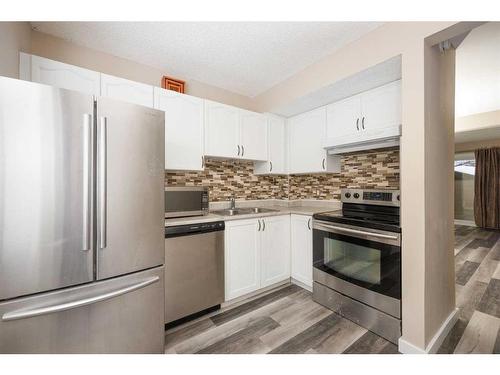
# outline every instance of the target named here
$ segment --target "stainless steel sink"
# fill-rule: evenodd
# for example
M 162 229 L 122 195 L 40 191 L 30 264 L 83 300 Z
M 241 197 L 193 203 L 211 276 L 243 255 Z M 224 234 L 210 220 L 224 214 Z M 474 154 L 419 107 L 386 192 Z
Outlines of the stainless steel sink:
M 254 213 L 265 213 L 272 212 L 276 212 L 279 210 L 273 209 L 257 207 L 253 207 L 255 208 L 250 208 L 251 212 Z
M 242 214 L 247 214 L 251 212 L 240 212 L 243 210 L 239 209 L 225 209 L 223 210 L 219 210 L 211 211 L 211 213 L 222 216 L 232 216 Z
M 233 216 L 237 215 L 256 214 L 260 213 L 277 212 L 278 210 L 266 208 L 257 207 L 254 207 L 250 208 L 244 208 L 228 209 L 211 211 L 211 213 L 222 216 Z

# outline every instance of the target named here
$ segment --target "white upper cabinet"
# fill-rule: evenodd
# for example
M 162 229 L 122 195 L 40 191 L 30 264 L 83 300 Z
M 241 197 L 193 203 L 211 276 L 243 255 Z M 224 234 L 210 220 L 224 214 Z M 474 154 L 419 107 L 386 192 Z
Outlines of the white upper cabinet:
M 312 216 L 297 215 L 291 214 L 291 277 L 306 286 L 312 289 L 313 279 L 313 273 L 312 236 Z
M 229 158 L 239 158 L 241 154 L 239 116 L 239 109 L 234 107 L 219 103 L 206 100 L 205 103 L 205 155 L 210 156 Z
M 268 160 L 268 144 L 267 139 L 268 135 L 267 130 L 268 125 L 266 116 L 262 114 L 244 110 L 240 110 L 240 143 L 242 148 L 241 157 L 248 160 Z
M 154 107 L 154 90 L 153 86 L 109 75 L 101 74 L 101 94 L 102 96 L 148 107 Z
M 205 155 L 226 158 L 233 158 L 251 160 L 267 160 L 267 121 L 264 115 L 235 107 L 207 100 L 205 106 Z
M 23 54 L 21 58 L 20 76 L 25 79 L 30 79 L 31 81 L 60 88 L 78 91 L 92 95 L 100 96 L 100 73 L 86 69 L 37 56 Z M 26 72 L 31 67 L 31 72 Z M 28 63 L 31 56 L 31 64 Z
M 289 118 L 287 123 L 288 145 L 288 158 L 289 162 L 288 167 L 289 173 L 294 174 L 332 172 L 340 172 L 340 157 L 327 155 L 327 153 L 323 147 L 323 143 L 326 135 L 326 107 L 320 107 L 320 108 Z
M 399 80 L 361 94 L 361 123 L 363 130 L 371 131 L 372 130 L 401 126 L 401 81 Z
M 155 87 L 154 90 L 154 108 L 165 111 L 165 169 L 170 170 L 199 171 L 204 169 L 203 148 L 204 104 L 204 100 L 196 97 L 180 94 L 176 92 Z
M 355 96 L 340 101 L 327 106 L 327 138 L 340 137 L 348 136 L 361 129 L 361 100 L 360 96 Z
M 348 145 L 352 143 L 369 142 L 381 139 L 397 137 L 400 135 L 401 115 L 401 80 L 396 81 L 331 104 L 327 106 L 327 133 L 324 146 L 329 147 Z
M 265 162 L 256 162 L 254 170 L 255 174 L 287 174 L 286 151 L 286 122 L 285 118 L 273 115 L 267 115 L 268 121 L 268 160 Z
M 290 215 L 283 216 L 265 217 L 261 219 L 262 225 L 262 229 L 261 234 L 262 238 L 261 245 L 261 287 L 265 287 L 290 278 Z

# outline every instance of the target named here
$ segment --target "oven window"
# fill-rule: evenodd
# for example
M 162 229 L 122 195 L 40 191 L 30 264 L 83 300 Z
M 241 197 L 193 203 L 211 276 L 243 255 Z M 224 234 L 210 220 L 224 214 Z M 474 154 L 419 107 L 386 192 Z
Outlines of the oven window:
M 365 282 L 374 285 L 381 285 L 381 252 L 375 249 L 330 238 L 324 238 L 324 266 L 337 273 L 345 276 L 349 278 Z

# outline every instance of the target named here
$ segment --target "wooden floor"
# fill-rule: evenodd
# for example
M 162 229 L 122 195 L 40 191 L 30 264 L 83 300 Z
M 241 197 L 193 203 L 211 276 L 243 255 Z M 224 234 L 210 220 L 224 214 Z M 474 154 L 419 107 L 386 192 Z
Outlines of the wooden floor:
M 366 353 L 397 353 L 397 346 L 312 301 L 311 293 L 293 284 L 271 292 L 258 298 L 204 317 L 194 322 L 180 326 L 166 332 L 166 353 Z M 460 308 L 459 319 L 439 349 L 439 353 L 500 353 L 500 232 L 482 230 L 474 227 L 457 226 L 455 250 L 457 306 Z
M 460 310 L 459 319 L 441 346 L 439 353 L 481 353 L 485 354 L 500 353 L 500 232 L 484 230 L 474 227 L 456 226 L 455 234 L 456 302 L 457 306 Z
M 263 353 L 397 353 L 397 347 L 393 344 L 318 304 L 313 301 L 311 293 L 295 285 L 290 285 L 253 300 L 190 324 L 172 329 L 166 333 L 166 353 L 238 353 L 242 354 Z

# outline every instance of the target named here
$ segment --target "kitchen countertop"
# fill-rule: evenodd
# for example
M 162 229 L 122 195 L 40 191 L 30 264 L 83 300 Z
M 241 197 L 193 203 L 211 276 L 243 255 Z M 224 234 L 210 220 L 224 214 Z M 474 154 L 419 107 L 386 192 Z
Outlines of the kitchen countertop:
M 165 219 L 165 226 L 168 227 L 170 226 L 185 225 L 197 223 L 203 223 L 219 221 L 227 221 L 275 216 L 294 214 L 310 216 L 316 213 L 330 211 L 340 209 L 340 201 L 337 207 L 333 206 L 330 204 L 322 206 L 317 204 L 311 205 L 302 205 L 292 206 L 276 205 L 272 204 L 268 205 L 259 205 L 259 207 L 277 210 L 278 211 L 269 212 L 245 214 L 230 216 L 224 216 L 211 213 L 207 215 L 203 216 L 176 218 Z

